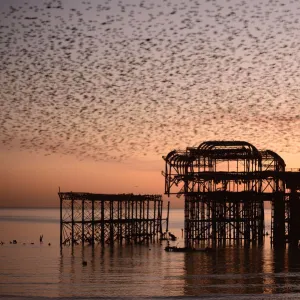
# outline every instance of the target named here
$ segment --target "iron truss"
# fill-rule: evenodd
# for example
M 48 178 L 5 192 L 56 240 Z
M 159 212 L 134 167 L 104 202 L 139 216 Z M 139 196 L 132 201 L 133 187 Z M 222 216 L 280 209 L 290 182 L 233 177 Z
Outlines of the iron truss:
M 196 147 L 188 147 L 184 150 L 174 150 L 164 157 L 165 163 L 165 170 L 163 174 L 165 178 L 165 195 L 175 194 L 179 197 L 184 194 L 185 200 L 185 243 L 187 247 L 193 247 L 202 242 L 206 244 L 246 243 L 251 242 L 261 244 L 264 236 L 264 201 L 270 201 L 272 206 L 271 233 L 271 240 L 274 245 L 284 245 L 287 241 L 295 245 L 300 238 L 300 222 L 297 214 L 300 210 L 299 202 L 300 188 L 300 171 L 286 172 L 284 160 L 277 154 L 270 150 L 259 150 L 248 142 L 242 141 L 207 141 Z
M 156 237 L 161 234 L 164 221 L 169 221 L 162 218 L 162 207 L 163 203 L 161 195 L 106 194 L 101 194 L 66 192 L 68 193 L 59 192 L 60 204 L 60 245 L 83 244 L 87 243 L 93 245 L 100 242 L 101 245 L 119 243 L 139 243 L 152 241 Z

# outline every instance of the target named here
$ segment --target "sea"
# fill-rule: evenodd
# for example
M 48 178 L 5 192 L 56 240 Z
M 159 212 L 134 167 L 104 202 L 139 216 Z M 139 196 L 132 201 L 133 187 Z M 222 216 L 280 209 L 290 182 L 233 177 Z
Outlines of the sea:
M 105 246 L 66 246 L 61 249 L 59 242 L 60 231 L 59 218 L 59 209 L 0 209 L 0 241 L 5 242 L 0 247 L 0 299 L 100 299 L 188 299 L 192 298 L 211 299 L 300 299 L 300 251 L 289 249 L 274 250 L 270 244 L 270 237 L 266 236 L 263 246 L 239 247 L 222 247 L 211 253 L 173 253 L 165 252 L 166 241 L 152 243 L 147 245 Z M 184 215 L 182 209 L 170 209 L 170 217 L 169 230 L 179 238 L 173 245 L 183 246 L 182 232 Z M 270 232 L 270 209 L 265 210 L 266 230 Z M 38 240 L 43 234 L 43 244 Z M 17 244 L 9 243 L 15 239 Z M 82 265 L 83 260 L 88 265 Z

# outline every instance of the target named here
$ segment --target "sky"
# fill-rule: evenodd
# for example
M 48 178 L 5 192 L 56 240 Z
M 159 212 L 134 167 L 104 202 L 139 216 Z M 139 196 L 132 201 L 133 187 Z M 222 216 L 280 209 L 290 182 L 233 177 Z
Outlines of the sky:
M 260 149 L 271 149 L 283 157 L 288 168 L 300 167 L 300 50 L 300 5 L 299 1 L 271 0 L 252 1 L 224 0 L 190 1 L 143 1 L 139 0 L 73 1 L 11 0 L 0 3 L 0 207 L 56 207 L 59 203 L 57 191 L 79 191 L 103 193 L 164 194 L 163 157 L 174 149 L 184 149 L 189 146 L 196 146 L 207 140 L 245 140 Z M 183 198 L 172 197 L 171 207 L 182 207 Z

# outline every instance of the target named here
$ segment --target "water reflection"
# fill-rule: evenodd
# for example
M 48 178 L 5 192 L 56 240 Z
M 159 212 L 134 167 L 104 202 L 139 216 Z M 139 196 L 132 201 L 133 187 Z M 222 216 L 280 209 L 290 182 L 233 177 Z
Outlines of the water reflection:
M 267 236 L 263 247 L 238 248 L 230 247 L 222 249 L 210 254 L 200 253 L 168 253 L 163 250 L 165 244 L 135 245 L 108 247 L 103 248 L 99 246 L 94 247 L 86 246 L 63 247 L 61 253 L 59 246 L 59 223 L 42 223 L 24 222 L 23 218 L 18 223 L 1 221 L 0 232 L 1 238 L 7 242 L 0 248 L 0 285 L 1 295 L 16 295 L 62 297 L 100 297 L 126 296 L 130 298 L 135 297 L 151 297 L 160 296 L 167 297 L 198 296 L 209 295 L 208 297 L 214 299 L 213 295 L 225 295 L 229 298 L 239 299 L 241 294 L 263 294 L 272 295 L 283 292 L 290 300 L 299 298 L 300 288 L 300 251 L 296 249 L 271 249 L 269 237 Z M 183 217 L 181 211 L 174 211 L 172 217 L 171 231 L 180 238 L 173 244 L 184 245 L 181 236 Z M 39 235 L 44 234 L 45 244 L 39 244 Z M 8 243 L 11 238 L 18 239 L 18 244 L 14 245 Z M 52 218 L 56 212 L 49 211 L 48 215 Z M 87 265 L 83 267 L 82 260 L 87 261 Z M 24 216 L 30 215 L 26 209 Z M 29 244 L 32 239 L 36 244 Z M 36 216 L 36 210 L 31 213 Z M 47 246 L 50 241 L 52 246 Z M 41 212 L 42 216 L 47 215 Z
M 261 247 L 256 248 L 242 249 L 227 248 L 208 255 L 201 253 L 187 253 L 185 256 L 185 280 L 184 295 L 191 296 L 191 295 L 214 294 L 266 294 L 289 293 L 298 293 L 300 290 L 299 286 L 300 280 L 300 251 L 297 249 L 272 249 Z
M 62 250 L 60 273 L 60 296 L 72 295 L 93 296 L 118 296 L 122 295 L 131 296 L 157 296 L 166 295 L 165 288 L 170 289 L 165 284 L 164 278 L 168 277 L 172 268 L 172 264 L 165 259 L 165 254 L 161 245 L 157 244 L 153 245 L 148 245 L 117 246 L 113 248 L 89 247 L 84 247 L 78 246 L 66 248 Z M 183 272 L 182 263 L 177 270 Z M 85 267 L 82 263 L 83 259 L 88 262 Z M 171 285 L 175 283 L 167 280 L 167 283 Z
M 231 247 L 220 249 L 212 253 L 168 253 L 163 251 L 163 245 L 158 244 L 148 245 L 117 246 L 113 248 L 89 247 L 76 246 L 63 248 L 60 260 L 60 281 L 59 296 L 119 296 L 123 295 L 128 297 L 181 296 L 257 294 L 298 293 L 300 281 L 300 250 L 272 249 L 267 245 L 262 247 L 239 248 Z M 87 266 L 82 265 L 83 260 L 87 261 Z
M 186 281 L 184 295 L 218 294 L 224 294 L 263 293 L 263 281 L 262 270 L 263 266 L 262 249 L 258 248 L 247 249 L 243 248 L 225 248 L 210 254 L 198 253 L 186 254 L 185 259 Z
M 300 292 L 299 286 L 300 280 L 300 251 L 297 249 L 273 249 L 273 269 L 271 274 L 273 281 L 271 292 L 274 293 L 280 293 L 285 292 L 283 293 Z

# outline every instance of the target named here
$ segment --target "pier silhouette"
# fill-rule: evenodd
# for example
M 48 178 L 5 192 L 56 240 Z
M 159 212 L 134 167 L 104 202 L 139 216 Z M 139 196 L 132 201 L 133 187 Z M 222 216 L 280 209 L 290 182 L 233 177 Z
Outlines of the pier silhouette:
M 60 204 L 60 245 L 71 245 L 84 244 L 93 245 L 97 243 L 103 245 L 109 245 L 113 246 L 114 243 L 124 244 L 139 243 L 146 243 L 151 242 L 162 236 L 164 224 L 168 229 L 168 216 L 164 219 L 162 215 L 163 202 L 160 195 L 109 194 L 102 194 L 71 192 L 59 192 Z
M 271 224 L 271 242 L 274 247 L 282 247 L 288 244 L 294 247 L 298 245 L 300 237 L 300 169 L 285 170 L 285 161 L 276 153 L 270 150 L 259 150 L 250 143 L 243 141 L 207 141 L 196 147 L 188 147 L 184 150 L 174 150 L 164 157 L 165 163 L 165 170 L 163 174 L 165 178 L 165 195 L 175 194 L 179 197 L 183 194 L 185 206 L 184 234 L 186 247 L 195 247 L 202 243 L 214 246 L 232 243 L 245 245 L 251 243 L 262 244 L 265 233 L 264 228 L 264 201 L 270 201 L 272 209 Z

